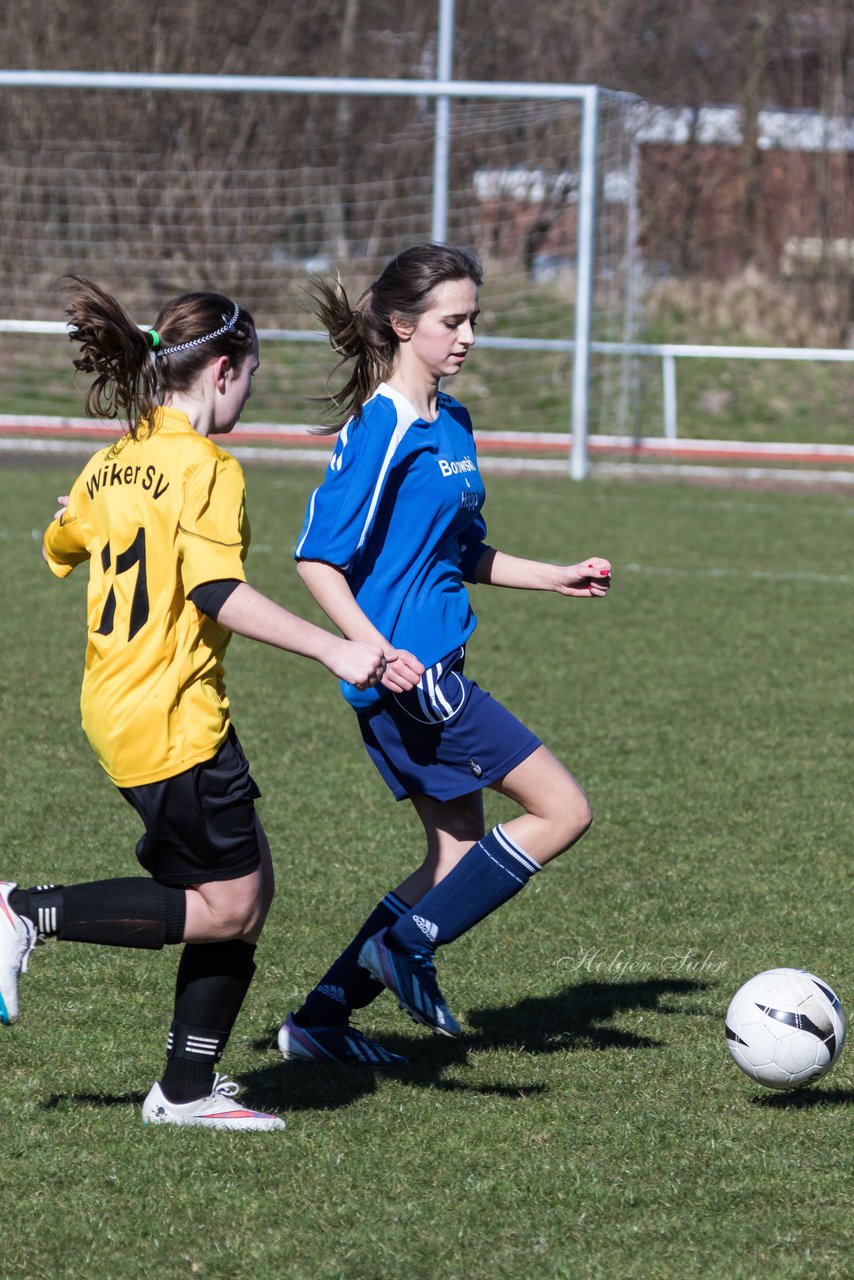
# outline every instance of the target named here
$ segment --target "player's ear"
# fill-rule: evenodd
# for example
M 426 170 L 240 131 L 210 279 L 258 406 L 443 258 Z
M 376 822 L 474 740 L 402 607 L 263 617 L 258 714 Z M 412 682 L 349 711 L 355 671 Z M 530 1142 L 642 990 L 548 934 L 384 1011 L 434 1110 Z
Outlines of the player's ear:
M 232 371 L 232 366 L 230 357 L 226 355 L 222 355 L 214 360 L 210 367 L 215 386 L 218 391 L 224 391 L 228 379 Z
M 400 342 L 408 342 L 411 338 L 416 327 L 414 323 L 405 319 L 396 313 L 392 313 L 388 319 L 396 336 Z

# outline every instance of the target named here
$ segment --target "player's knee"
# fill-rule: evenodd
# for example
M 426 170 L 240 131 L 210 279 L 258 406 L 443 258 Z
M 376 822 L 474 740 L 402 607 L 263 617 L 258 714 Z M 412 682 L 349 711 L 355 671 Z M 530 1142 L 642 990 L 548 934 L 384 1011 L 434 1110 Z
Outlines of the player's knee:
M 583 836 L 592 824 L 593 816 L 589 801 L 582 790 L 573 784 L 555 816 L 562 850 L 567 849 Z
M 257 935 L 269 909 L 269 902 L 266 897 L 259 894 L 257 898 L 219 904 L 213 922 L 213 926 L 218 938 L 224 941 L 250 938 Z
M 586 833 L 592 824 L 593 818 L 592 810 L 586 797 L 582 794 L 576 811 L 574 815 L 575 826 L 576 830 L 575 839 L 579 838 Z

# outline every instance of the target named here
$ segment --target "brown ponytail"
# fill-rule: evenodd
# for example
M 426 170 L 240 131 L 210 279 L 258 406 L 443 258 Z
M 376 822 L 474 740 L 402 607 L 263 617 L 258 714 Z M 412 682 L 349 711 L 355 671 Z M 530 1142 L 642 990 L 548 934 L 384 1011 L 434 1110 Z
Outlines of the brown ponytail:
M 114 298 L 92 282 L 77 276 L 68 276 L 68 282 L 75 289 L 66 308 L 70 320 L 69 339 L 80 346 L 80 357 L 72 360 L 77 372 L 96 375 L 86 395 L 85 408 L 88 417 L 126 420 L 131 432 L 135 436 L 140 419 L 149 417 L 157 401 L 157 377 L 148 336 L 134 324 Z

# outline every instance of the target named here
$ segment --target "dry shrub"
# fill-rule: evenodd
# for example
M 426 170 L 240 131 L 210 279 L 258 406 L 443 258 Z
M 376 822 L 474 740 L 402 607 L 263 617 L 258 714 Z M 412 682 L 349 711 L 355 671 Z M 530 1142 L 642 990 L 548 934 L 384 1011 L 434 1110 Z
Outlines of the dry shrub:
M 704 278 L 667 279 L 650 283 L 645 294 L 644 312 L 647 323 L 657 331 L 668 330 L 670 340 L 715 343 L 831 348 L 854 346 L 851 299 L 852 281 L 802 278 L 787 279 L 771 278 L 750 267 L 724 281 Z

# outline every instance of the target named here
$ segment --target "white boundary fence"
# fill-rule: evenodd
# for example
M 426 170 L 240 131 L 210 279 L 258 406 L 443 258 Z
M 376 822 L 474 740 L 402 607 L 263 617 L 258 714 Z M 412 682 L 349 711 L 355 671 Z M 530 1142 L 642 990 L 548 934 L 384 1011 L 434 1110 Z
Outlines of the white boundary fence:
M 434 240 L 444 239 L 447 214 L 448 128 L 450 105 L 455 98 L 579 101 L 582 111 L 574 338 L 567 340 L 479 336 L 479 345 L 485 348 L 551 351 L 568 354 L 572 359 L 571 432 L 567 438 L 570 476 L 583 479 L 589 468 L 589 440 L 588 436 L 590 356 L 596 354 L 660 359 L 662 364 L 663 432 L 665 443 L 678 441 L 678 415 L 676 361 L 684 358 L 801 361 L 854 363 L 854 351 L 841 349 L 780 348 L 596 342 L 591 339 L 596 213 L 596 157 L 600 91 L 597 86 L 584 85 L 454 81 L 449 78 L 430 80 L 196 75 L 6 70 L 0 72 L 0 88 L 159 90 L 245 94 L 264 93 L 393 96 L 416 96 L 436 99 L 432 232 Z M 439 74 L 451 75 L 453 0 L 441 0 Z M 0 320 L 0 333 L 64 333 L 62 323 Z M 324 336 L 297 329 L 268 329 L 259 331 L 264 340 L 300 343 L 326 341 Z
M 589 354 L 627 355 L 661 360 L 663 412 L 663 439 L 658 446 L 679 441 L 676 362 L 680 359 L 723 359 L 854 364 L 854 349 L 790 348 L 688 344 L 661 344 L 613 343 L 589 341 Z M 511 350 L 548 350 L 572 355 L 576 349 L 576 341 L 555 339 L 532 339 L 478 335 L 478 346 L 486 349 Z M 66 326 L 60 322 L 0 319 L 0 333 L 65 334 Z M 297 343 L 328 344 L 326 335 L 299 329 L 262 329 L 258 330 L 261 340 Z M 810 449 L 817 458 L 838 452 L 835 446 L 798 446 L 790 446 L 793 457 Z M 579 474 L 572 470 L 573 478 L 581 478 L 588 470 L 590 441 L 585 429 L 583 452 L 583 471 Z M 761 449 L 747 442 L 730 445 L 733 455 L 746 452 L 761 453 Z M 574 434 L 551 437 L 557 441 L 565 441 L 574 458 Z M 725 450 L 722 442 L 706 442 L 712 452 L 719 454 Z M 702 450 L 704 442 L 695 440 L 690 446 Z M 781 445 L 768 445 L 770 451 L 780 453 Z M 503 432 L 502 439 L 509 439 L 514 433 Z M 616 446 L 618 437 L 607 437 Z M 573 434 L 577 428 L 573 417 Z M 648 441 L 654 450 L 657 444 Z M 519 433 L 520 443 L 525 433 Z
M 676 360 L 686 358 L 845 363 L 854 363 L 854 349 L 788 348 L 683 344 L 621 344 L 591 343 L 591 352 L 616 353 L 645 357 L 660 358 L 662 363 L 663 433 L 666 440 L 674 441 L 678 440 L 678 418 Z

